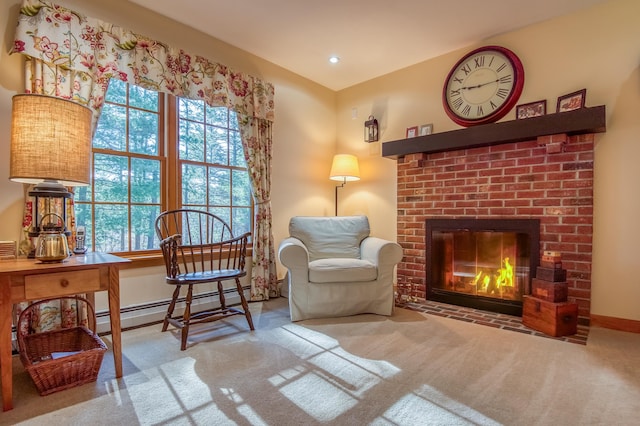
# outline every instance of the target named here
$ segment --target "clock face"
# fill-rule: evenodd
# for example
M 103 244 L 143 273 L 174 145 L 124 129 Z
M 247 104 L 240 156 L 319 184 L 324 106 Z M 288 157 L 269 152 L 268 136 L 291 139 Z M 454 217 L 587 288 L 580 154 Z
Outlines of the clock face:
M 469 126 L 497 121 L 509 112 L 515 105 L 522 91 L 524 80 L 524 73 L 522 65 L 518 57 L 508 49 L 497 46 L 487 46 L 475 50 L 464 56 L 453 68 L 446 79 L 443 91 L 443 102 L 447 115 L 455 122 L 463 126 Z

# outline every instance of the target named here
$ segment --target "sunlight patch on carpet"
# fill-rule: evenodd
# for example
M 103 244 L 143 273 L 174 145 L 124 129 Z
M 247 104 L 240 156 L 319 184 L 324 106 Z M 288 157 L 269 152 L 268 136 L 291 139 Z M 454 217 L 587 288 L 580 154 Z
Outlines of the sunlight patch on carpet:
M 213 401 L 209 387 L 198 376 L 195 371 L 195 360 L 191 358 L 182 358 L 155 368 L 146 370 L 136 374 L 124 377 L 129 396 L 136 413 L 139 424 L 157 424 L 167 422 L 188 423 L 192 421 L 199 422 L 213 417 L 221 420 L 230 421 L 223 412 L 219 410 Z M 162 405 L 156 402 L 162 400 Z
M 221 392 L 231 401 L 236 405 L 236 411 L 241 415 L 247 419 L 252 426 L 266 426 L 269 424 L 262 419 L 259 416 L 252 407 L 244 403 L 244 399 L 234 389 L 230 388 L 220 388 Z
M 469 407 L 450 398 L 431 386 L 423 385 L 421 388 L 395 402 L 382 416 L 374 421 L 371 425 L 386 425 L 390 424 L 399 425 L 441 424 L 452 425 L 480 425 L 499 426 L 500 424 Z
M 385 361 L 363 359 L 344 350 L 336 340 L 327 335 L 293 324 L 281 328 L 278 338 L 279 344 L 291 351 L 300 359 L 300 364 L 281 371 L 268 380 L 284 396 L 301 409 L 318 421 L 330 421 L 345 413 L 355 406 L 376 386 L 399 373 L 400 369 Z
M 123 404 L 122 398 L 121 391 L 119 387 L 117 379 L 113 379 L 105 382 L 105 387 L 107 394 L 111 396 L 115 401 L 117 406 L 122 406 Z
M 358 400 L 352 397 L 347 393 L 328 382 L 324 378 L 313 373 L 309 373 L 280 388 L 281 394 L 287 398 L 305 412 L 318 421 L 329 421 L 334 419 L 346 412 L 357 404 Z

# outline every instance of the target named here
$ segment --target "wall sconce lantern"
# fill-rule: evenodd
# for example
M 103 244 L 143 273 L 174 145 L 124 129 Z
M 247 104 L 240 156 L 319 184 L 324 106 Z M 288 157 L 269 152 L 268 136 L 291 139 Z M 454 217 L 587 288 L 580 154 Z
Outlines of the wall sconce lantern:
M 364 137 L 365 142 L 373 142 L 378 141 L 378 121 L 371 114 L 365 122 Z

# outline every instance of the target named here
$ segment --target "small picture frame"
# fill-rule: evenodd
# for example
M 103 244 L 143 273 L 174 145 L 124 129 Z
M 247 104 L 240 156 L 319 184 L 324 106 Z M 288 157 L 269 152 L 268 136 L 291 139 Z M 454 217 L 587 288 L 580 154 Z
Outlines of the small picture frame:
M 524 104 L 516 106 L 516 119 L 519 120 L 526 119 L 524 118 L 539 117 L 547 113 L 547 99 L 542 100 L 533 102 L 529 102 L 528 104 Z
M 418 126 L 411 126 L 413 127 L 408 127 L 406 130 L 406 138 L 412 138 L 417 136 L 418 134 Z
M 571 111 L 585 107 L 586 92 L 586 88 L 578 91 L 574 92 L 558 97 L 557 104 L 557 113 Z
M 423 136 L 432 134 L 433 130 L 433 124 L 429 123 L 431 124 L 424 124 L 419 127 L 419 136 Z

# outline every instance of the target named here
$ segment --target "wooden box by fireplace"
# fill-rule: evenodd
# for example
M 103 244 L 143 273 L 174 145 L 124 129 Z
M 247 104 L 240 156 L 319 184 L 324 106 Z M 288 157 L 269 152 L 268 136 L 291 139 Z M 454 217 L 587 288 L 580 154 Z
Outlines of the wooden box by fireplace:
M 551 302 L 566 302 L 568 297 L 568 286 L 567 282 L 553 282 L 547 281 L 537 278 L 532 278 L 532 288 L 531 295 L 539 299 Z
M 524 296 L 522 321 L 524 325 L 528 327 L 554 337 L 577 334 L 577 327 L 578 305 L 575 303 L 566 303 L 568 302 L 556 303 L 547 301 L 530 296 Z

